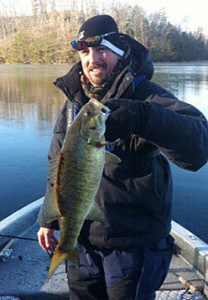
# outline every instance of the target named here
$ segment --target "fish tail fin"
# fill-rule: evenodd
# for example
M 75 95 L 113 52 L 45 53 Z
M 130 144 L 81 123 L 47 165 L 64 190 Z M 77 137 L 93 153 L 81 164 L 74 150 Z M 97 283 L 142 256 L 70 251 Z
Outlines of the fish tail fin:
M 62 252 L 57 248 L 54 253 L 51 262 L 50 267 L 48 273 L 48 277 L 49 279 L 61 263 L 64 260 L 69 260 L 75 264 L 78 265 L 79 260 L 78 251 L 76 248 L 71 248 L 69 252 Z

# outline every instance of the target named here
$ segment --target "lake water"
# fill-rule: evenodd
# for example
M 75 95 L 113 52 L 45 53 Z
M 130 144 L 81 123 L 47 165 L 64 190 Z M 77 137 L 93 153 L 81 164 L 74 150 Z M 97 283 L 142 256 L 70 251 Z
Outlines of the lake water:
M 6 217 L 10 214 L 44 195 L 48 166 L 47 155 L 52 135 L 52 129 L 61 107 L 65 101 L 65 96 L 52 84 L 55 79 L 68 71 L 69 66 L 45 66 L 0 65 L 0 162 L 1 170 L 0 197 L 1 203 L 0 220 Z M 173 171 L 174 187 L 173 219 L 200 237 L 208 243 L 208 164 L 195 173 L 183 170 L 171 165 Z M 153 80 L 173 92 L 179 99 L 195 105 L 208 117 L 208 63 L 173 64 L 165 63 L 155 65 L 155 74 Z

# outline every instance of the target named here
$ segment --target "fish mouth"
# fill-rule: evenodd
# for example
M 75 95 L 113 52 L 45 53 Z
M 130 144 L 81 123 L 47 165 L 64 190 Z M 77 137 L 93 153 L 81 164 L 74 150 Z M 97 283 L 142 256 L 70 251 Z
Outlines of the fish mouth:
M 93 127 L 89 127 L 89 131 L 92 133 L 92 131 L 94 136 L 96 133 L 96 136 L 101 136 L 102 135 L 102 131 L 100 131 L 100 130 L 95 127 L 97 126 L 91 126 Z

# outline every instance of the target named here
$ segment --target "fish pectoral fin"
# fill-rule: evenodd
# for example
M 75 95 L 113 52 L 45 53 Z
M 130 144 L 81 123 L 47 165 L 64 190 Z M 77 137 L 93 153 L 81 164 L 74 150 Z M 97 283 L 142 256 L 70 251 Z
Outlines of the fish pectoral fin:
M 111 163 L 117 164 L 121 162 L 121 159 L 117 156 L 116 155 L 111 153 L 107 151 L 105 153 L 105 163 L 109 163 L 113 164 Z
M 50 186 L 47 191 L 45 196 L 43 204 L 43 208 L 42 208 L 45 221 L 48 223 L 50 223 L 58 219 L 62 216 L 58 206 L 57 200 L 55 187 L 52 187 Z
M 104 215 L 103 213 L 99 208 L 96 202 L 94 200 L 94 202 L 86 218 L 86 219 L 95 221 L 104 222 Z
M 70 249 L 69 252 L 62 252 L 57 248 L 54 253 L 51 262 L 50 267 L 48 273 L 48 277 L 49 279 L 61 263 L 64 260 L 69 260 L 78 266 L 79 260 L 78 250 L 75 248 Z

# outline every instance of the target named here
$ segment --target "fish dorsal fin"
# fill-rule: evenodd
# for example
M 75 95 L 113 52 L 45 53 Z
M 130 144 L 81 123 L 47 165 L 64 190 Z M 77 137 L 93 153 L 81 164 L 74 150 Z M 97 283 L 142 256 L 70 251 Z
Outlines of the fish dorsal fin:
M 60 161 L 61 155 L 61 153 L 59 153 L 50 157 L 49 166 L 48 179 L 51 185 L 54 185 L 56 180 L 57 172 Z
M 50 160 L 49 170 L 48 183 L 49 184 L 45 197 L 43 204 L 43 213 L 47 223 L 49 223 L 55 220 L 56 220 L 62 216 L 59 209 L 58 205 L 56 187 L 56 181 L 57 171 L 58 165 L 60 161 L 60 154 L 54 156 L 52 156 Z
M 111 163 L 117 164 L 121 162 L 121 159 L 117 156 L 116 155 L 111 153 L 107 151 L 105 153 L 105 162 L 106 164 L 110 163 L 113 164 Z

